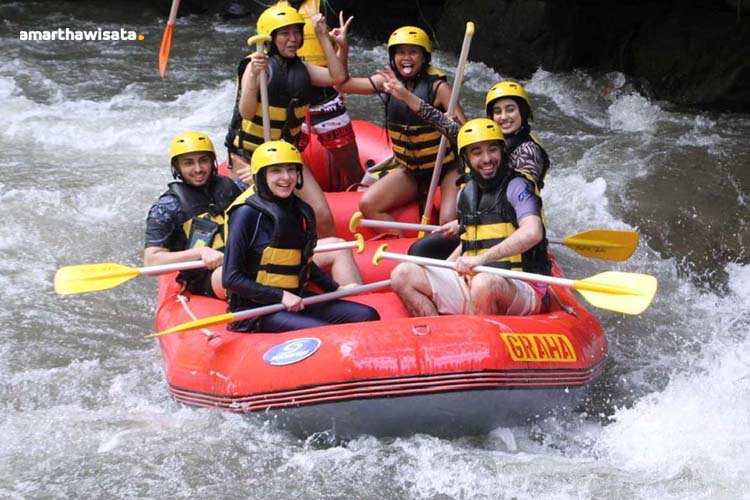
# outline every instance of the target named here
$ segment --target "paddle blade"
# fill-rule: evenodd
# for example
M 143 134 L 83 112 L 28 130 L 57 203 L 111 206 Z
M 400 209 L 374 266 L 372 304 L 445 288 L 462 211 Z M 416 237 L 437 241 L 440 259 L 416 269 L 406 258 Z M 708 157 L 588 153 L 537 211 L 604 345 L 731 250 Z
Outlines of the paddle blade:
M 167 68 L 171 48 L 173 32 L 175 27 L 174 23 L 168 23 L 163 34 L 159 54 L 158 62 L 159 66 L 160 76 L 164 78 Z
M 638 315 L 647 309 L 653 300 L 657 287 L 657 281 L 655 277 L 644 274 L 609 271 L 581 280 L 574 280 L 572 286 L 585 298 L 596 307 L 626 314 Z
M 606 230 L 595 229 L 587 231 L 574 235 L 565 237 L 562 243 L 570 248 L 580 255 L 591 258 L 601 259 L 615 261 L 624 261 L 630 258 L 638 245 L 639 239 L 639 233 L 632 231 Z
M 156 333 L 145 335 L 144 338 L 153 338 L 170 334 L 190 331 L 230 322 L 235 319 L 235 313 L 225 313 L 225 314 L 213 316 L 184 323 L 176 326 Z
M 98 264 L 91 264 L 68 266 L 62 268 L 57 271 L 54 278 L 54 288 L 57 293 L 62 295 L 69 294 L 75 294 L 112 288 L 139 275 L 140 271 L 138 269 L 113 263 L 102 263 Z

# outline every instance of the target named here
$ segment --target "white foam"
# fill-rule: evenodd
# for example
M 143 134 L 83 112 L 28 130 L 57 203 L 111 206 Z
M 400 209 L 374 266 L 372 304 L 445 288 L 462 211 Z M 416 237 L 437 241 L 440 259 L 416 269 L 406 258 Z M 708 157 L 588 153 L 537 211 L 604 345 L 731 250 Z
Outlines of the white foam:
M 629 94 L 615 98 L 615 102 L 607 109 L 611 128 L 615 130 L 620 130 L 630 132 L 653 132 L 661 115 L 661 109 L 642 96 L 634 94 Z
M 676 142 L 681 146 L 694 146 L 707 148 L 709 153 L 716 154 L 721 153 L 718 147 L 722 144 L 722 139 L 720 135 L 712 132 L 717 122 L 699 114 L 694 120 L 692 129 L 680 135 Z
M 0 88 L 9 95 L 0 111 L 8 118 L 0 136 L 5 142 L 22 144 L 37 149 L 62 149 L 79 152 L 100 152 L 115 148 L 120 153 L 129 153 L 138 156 L 150 154 L 163 154 L 166 146 L 175 135 L 187 129 L 198 129 L 206 132 L 216 139 L 215 144 L 222 144 L 231 112 L 234 89 L 234 83 L 228 80 L 213 87 L 196 91 L 187 91 L 171 102 L 165 102 L 143 99 L 143 90 L 139 84 L 130 84 L 120 93 L 107 100 L 74 99 L 39 103 L 31 101 L 16 91 L 14 87 L 6 82 Z M 45 133 L 29 134 L 29 130 L 39 130 Z
M 576 118 L 596 127 L 602 128 L 607 125 L 603 115 L 602 95 L 588 89 L 592 86 L 591 78 L 584 74 L 580 73 L 569 75 L 554 74 L 538 68 L 525 88 L 527 92 L 541 94 L 552 100 L 563 115 L 569 117 Z
M 730 264 L 729 295 L 720 297 L 685 285 L 679 292 L 684 297 L 675 297 L 672 301 L 681 303 L 687 317 L 684 325 L 672 325 L 680 329 L 677 335 L 690 336 L 692 332 L 703 337 L 698 351 L 688 349 L 679 354 L 683 357 L 669 368 L 670 379 L 664 390 L 644 396 L 631 408 L 619 410 L 613 417 L 613 423 L 605 428 L 596 446 L 597 454 L 615 466 L 655 481 L 676 480 L 682 477 L 694 477 L 727 487 L 735 484 L 734 494 L 744 494 L 750 483 L 747 478 L 750 449 L 750 410 L 747 403 L 750 398 L 750 334 L 750 266 Z M 730 492 L 728 498 L 739 498 Z

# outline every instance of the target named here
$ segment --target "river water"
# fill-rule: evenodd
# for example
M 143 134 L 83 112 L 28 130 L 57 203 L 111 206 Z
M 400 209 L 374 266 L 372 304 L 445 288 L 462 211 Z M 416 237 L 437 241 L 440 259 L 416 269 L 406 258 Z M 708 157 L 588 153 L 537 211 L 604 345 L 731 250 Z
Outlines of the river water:
M 51 289 L 55 270 L 68 264 L 109 262 L 140 266 L 145 212 L 170 179 L 167 152 L 170 139 L 184 129 L 204 130 L 220 145 L 232 109 L 235 63 L 242 55 L 251 22 L 192 17 L 178 21 L 168 76 L 158 78 L 156 56 L 165 20 L 138 5 L 70 2 L 0 3 L 0 152 L 0 201 L 4 220 L 0 237 L 0 380 L 0 499 L 96 498 L 541 499 L 750 499 L 750 267 L 749 262 L 750 116 L 680 109 L 633 91 L 624 75 L 575 72 L 559 75 L 540 70 L 525 82 L 535 105 L 535 128 L 554 161 L 544 193 L 549 229 L 557 237 L 596 227 L 638 230 L 643 238 L 636 254 L 624 264 L 590 260 L 561 249 L 557 254 L 570 277 L 585 277 L 606 269 L 655 274 L 661 286 L 651 309 L 633 318 L 596 310 L 611 343 L 608 368 L 585 407 L 525 426 L 498 429 L 486 436 L 448 440 L 425 436 L 396 439 L 364 437 L 334 446 L 296 439 L 252 418 L 178 405 L 168 397 L 158 343 L 142 339 L 152 328 L 156 282 L 150 278 L 136 279 L 109 291 L 60 298 Z M 78 30 L 130 30 L 144 35 L 144 41 L 21 41 L 21 30 Z M 468 116 L 481 116 L 485 89 L 506 75 L 471 61 L 462 98 Z M 351 73 L 365 74 L 386 63 L 384 45 L 354 38 Z M 349 106 L 355 118 L 380 118 L 383 112 L 376 97 L 350 97 Z M 456 56 L 437 51 L 433 62 L 450 72 Z

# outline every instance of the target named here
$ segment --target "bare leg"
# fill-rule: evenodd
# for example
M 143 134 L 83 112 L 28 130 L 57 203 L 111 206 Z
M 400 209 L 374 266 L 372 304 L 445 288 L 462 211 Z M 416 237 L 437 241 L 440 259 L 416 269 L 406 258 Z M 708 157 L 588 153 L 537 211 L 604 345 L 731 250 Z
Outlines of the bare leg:
M 437 310 L 432 300 L 433 294 L 431 286 L 424 269 L 413 263 L 400 263 L 395 267 L 391 273 L 391 285 L 393 290 L 399 297 L 411 316 L 415 317 L 434 316 L 438 314 Z
M 439 213 L 439 224 L 441 225 L 456 219 L 457 217 L 457 210 L 456 206 L 458 190 L 458 186 L 456 186 L 456 182 L 459 177 L 459 173 L 454 169 L 445 175 L 440 185 L 441 193 L 441 201 Z
M 294 192 L 314 209 L 316 220 L 316 227 L 318 236 L 322 238 L 337 236 L 335 222 L 330 207 L 320 186 L 312 174 L 309 168 L 303 168 L 303 188 Z
M 214 293 L 218 299 L 222 300 L 226 300 L 226 290 L 223 286 L 222 281 L 222 266 L 220 266 L 212 272 L 211 279 L 212 288 Z
M 400 168 L 393 170 L 370 186 L 363 194 L 359 202 L 359 207 L 365 218 L 386 221 L 394 221 L 389 211 L 413 201 L 417 198 L 417 185 L 415 179 Z M 402 231 L 390 229 L 386 229 L 379 232 L 394 233 L 403 237 Z
M 358 149 L 356 141 L 341 147 L 332 148 L 328 150 L 333 159 L 333 165 L 342 181 L 342 189 L 346 189 L 351 185 L 359 183 L 363 177 L 364 171 L 360 163 Z
M 352 283 L 361 285 L 363 281 L 359 270 L 352 255 L 352 250 L 347 249 L 329 252 L 322 252 L 314 254 L 313 259 L 316 264 L 323 269 L 328 270 L 333 279 L 341 285 L 344 285 Z M 323 245 L 342 242 L 345 241 L 340 238 L 329 237 L 318 240 L 318 245 Z
M 479 273 L 472 278 L 470 290 L 471 298 L 471 314 L 475 314 L 479 315 L 483 314 L 498 315 L 506 314 L 515 297 L 516 289 L 508 280 L 502 277 L 486 273 Z

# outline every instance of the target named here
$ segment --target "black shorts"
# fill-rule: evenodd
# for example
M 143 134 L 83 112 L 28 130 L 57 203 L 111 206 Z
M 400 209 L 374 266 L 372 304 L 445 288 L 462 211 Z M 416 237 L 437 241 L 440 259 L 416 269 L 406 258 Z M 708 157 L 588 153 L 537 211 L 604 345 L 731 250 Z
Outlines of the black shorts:
M 217 298 L 213 290 L 212 283 L 212 277 L 213 271 L 205 268 L 181 272 L 178 276 L 178 280 L 182 283 L 187 283 L 187 290 L 193 294 L 197 295 L 201 295 L 213 298 Z
M 410 169 L 404 166 L 400 167 L 414 178 L 421 189 L 427 190 L 430 186 L 434 170 L 433 168 L 421 170 L 417 169 Z M 443 164 L 440 174 L 440 178 L 438 182 L 438 186 L 442 182 L 446 175 L 453 170 L 457 169 L 459 163 L 455 160 L 452 162 Z

